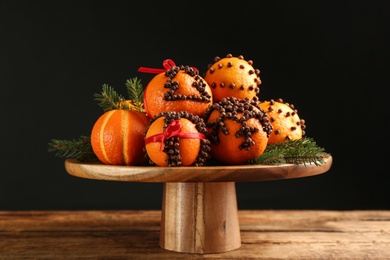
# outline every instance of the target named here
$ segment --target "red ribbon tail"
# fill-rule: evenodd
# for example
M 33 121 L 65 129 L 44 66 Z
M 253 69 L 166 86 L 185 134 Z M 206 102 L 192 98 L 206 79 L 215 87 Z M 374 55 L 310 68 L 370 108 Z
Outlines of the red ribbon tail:
M 157 74 L 165 72 L 175 66 L 177 66 L 176 65 L 173 60 L 169 59 L 167 59 L 163 61 L 163 67 L 166 69 L 152 68 L 144 67 L 140 67 L 138 70 L 138 72 L 142 72 L 149 73 Z M 197 70 L 197 68 L 193 67 L 191 67 L 192 69 Z
M 172 59 L 167 59 L 163 61 L 163 65 L 165 69 L 154 68 L 142 67 L 139 68 L 138 71 L 139 72 L 151 73 L 156 74 L 163 73 L 170 69 L 171 67 L 176 66 Z
M 142 72 L 149 73 L 158 74 L 162 73 L 166 71 L 165 69 L 151 68 L 144 67 L 140 67 L 138 70 L 138 72 Z

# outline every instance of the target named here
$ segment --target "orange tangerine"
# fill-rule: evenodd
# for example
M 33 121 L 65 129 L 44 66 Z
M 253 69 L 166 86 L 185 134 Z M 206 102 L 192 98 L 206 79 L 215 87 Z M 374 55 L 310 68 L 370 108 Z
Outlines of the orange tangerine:
M 238 99 L 233 97 L 229 97 L 221 100 L 208 109 L 205 115 L 206 119 L 206 125 L 208 128 L 208 138 L 211 143 L 211 157 L 224 164 L 245 164 L 250 160 L 254 159 L 262 154 L 266 148 L 269 134 L 271 133 L 272 127 L 269 122 L 267 114 L 257 107 L 258 101 L 247 99 Z
M 158 114 L 147 129 L 145 137 L 145 150 L 151 164 L 155 164 L 159 166 L 192 166 L 190 165 L 200 166 L 204 164 L 209 156 L 210 147 L 209 146 L 210 142 L 206 137 L 207 130 L 204 120 L 198 116 L 193 115 L 185 111 L 181 111 L 179 112 L 165 112 Z
M 207 107 L 213 103 L 212 92 L 206 81 L 199 75 L 199 71 L 188 66 L 173 66 L 165 72 L 158 74 L 152 78 L 145 88 L 144 93 L 144 104 L 146 112 L 151 119 L 156 115 L 163 112 L 174 112 L 185 111 L 200 116 L 204 114 Z
M 214 102 L 217 102 L 226 97 L 234 97 L 242 99 L 247 98 L 251 99 L 260 93 L 260 87 L 261 81 L 259 76 L 260 70 L 253 68 L 253 61 L 249 60 L 245 60 L 243 56 L 234 57 L 229 53 L 225 58 L 215 57 L 214 59 L 214 63 L 209 65 L 204 77 L 204 78 L 211 88 L 213 96 Z
M 306 129 L 305 121 L 299 117 L 298 112 L 292 104 L 286 103 L 280 98 L 276 100 L 271 99 L 270 101 L 266 101 L 260 102 L 259 107 L 267 113 L 270 120 L 271 125 L 273 126 L 273 130 L 268 140 L 268 143 L 271 144 L 279 143 L 290 140 L 297 140 L 302 138 L 305 134 L 305 127 Z
M 139 165 L 147 163 L 143 150 L 144 146 L 144 134 L 149 123 L 149 119 L 145 113 L 131 110 L 109 110 L 100 116 L 95 123 L 92 129 L 91 136 L 91 145 L 95 154 L 102 163 L 114 165 Z

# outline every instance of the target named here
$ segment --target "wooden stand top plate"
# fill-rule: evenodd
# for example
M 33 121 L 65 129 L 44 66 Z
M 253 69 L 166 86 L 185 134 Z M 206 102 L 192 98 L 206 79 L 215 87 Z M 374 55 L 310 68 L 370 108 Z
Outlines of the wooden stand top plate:
M 269 165 L 242 165 L 220 166 L 205 166 L 197 167 L 193 166 L 183 167 L 136 166 L 130 166 L 108 165 L 97 163 L 80 163 L 73 159 L 69 159 L 65 160 L 65 167 L 67 172 L 73 176 L 91 179 L 131 182 L 155 182 L 159 183 L 172 182 L 247 182 L 286 179 L 303 177 L 317 175 L 325 172 L 329 170 L 332 164 L 333 159 L 330 155 L 321 165 L 309 164 L 291 164 Z
M 162 214 L 160 236 L 160 247 L 169 250 L 186 253 L 196 253 L 200 254 L 225 252 L 237 249 L 241 246 L 241 239 L 235 186 L 235 182 L 275 180 L 311 176 L 323 173 L 330 169 L 333 157 L 329 156 L 322 165 L 308 164 L 254 165 L 182 167 L 138 166 L 128 166 L 108 165 L 96 163 L 80 163 L 73 159 L 66 159 L 65 164 L 66 171 L 73 176 L 91 179 L 130 182 L 157 182 L 164 183 Z

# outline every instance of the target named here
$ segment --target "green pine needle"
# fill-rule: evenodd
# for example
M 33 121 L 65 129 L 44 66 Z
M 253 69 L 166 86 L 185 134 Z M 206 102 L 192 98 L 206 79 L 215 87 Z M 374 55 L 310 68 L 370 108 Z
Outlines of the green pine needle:
M 49 145 L 48 152 L 55 152 L 55 157 L 66 158 L 73 158 L 81 162 L 88 161 L 96 161 L 98 160 L 92 149 L 90 138 L 89 136 L 80 136 L 79 139 L 68 140 L 64 140 L 54 139 L 50 140 Z
M 305 137 L 299 140 L 287 141 L 282 143 L 267 145 L 266 149 L 262 155 L 248 162 L 248 164 L 254 164 L 275 165 L 288 163 L 291 164 L 311 164 L 320 165 L 331 155 L 326 153 L 324 148 L 318 146 L 312 138 Z M 143 88 L 141 82 L 138 78 L 133 78 L 126 81 L 127 92 L 129 99 L 127 100 L 121 95 L 116 92 L 113 88 L 106 84 L 103 84 L 101 93 L 94 93 L 94 99 L 105 112 L 114 109 L 123 109 L 140 111 L 145 112 L 143 101 Z M 52 139 L 49 144 L 49 151 L 54 152 L 57 157 L 73 158 L 79 161 L 98 161 L 98 160 L 92 149 L 89 136 L 82 136 L 76 140 L 64 140 Z M 218 165 L 218 162 L 211 162 L 211 165 Z
M 94 96 L 94 100 L 98 102 L 98 104 L 105 112 L 110 110 L 119 109 L 119 106 L 120 102 L 125 100 L 123 96 L 119 94 L 110 86 L 106 84 L 103 84 L 101 93 L 96 93 L 92 96 Z
M 129 79 L 127 80 L 125 84 L 127 89 L 128 97 L 131 100 L 137 103 L 138 102 L 143 102 L 143 87 L 141 83 L 141 80 L 136 77 L 135 78 Z
M 266 165 L 293 164 L 314 164 L 318 166 L 324 163 L 325 159 L 331 155 L 325 152 L 324 148 L 318 146 L 312 138 L 305 137 L 299 140 L 290 141 L 282 143 L 268 145 L 266 149 L 262 155 L 248 162 L 248 164 L 262 164 Z M 67 140 L 52 139 L 49 144 L 49 152 L 55 152 L 55 156 L 65 158 L 72 158 L 82 162 L 88 161 L 93 162 L 99 161 L 92 149 L 89 136 L 80 136 L 79 139 Z M 216 166 L 220 165 L 217 161 L 212 161 L 207 164 Z
M 135 110 L 136 111 L 145 112 L 145 110 L 143 100 L 143 95 L 144 91 L 143 87 L 141 83 L 141 80 L 136 77 L 135 78 L 129 79 L 127 80 L 125 84 L 127 89 L 128 97 L 129 97 L 128 102 L 122 102 L 123 106 L 122 105 L 123 109 Z
M 312 138 L 305 137 L 299 140 L 290 141 L 282 143 L 268 145 L 266 149 L 262 155 L 248 162 L 248 164 L 257 164 L 272 165 L 287 164 L 314 164 L 318 166 L 324 164 L 325 158 L 329 158 L 330 154 L 326 153 L 324 148 L 318 146 Z M 52 139 L 49 143 L 49 152 L 55 152 L 55 156 L 65 158 L 72 158 L 82 162 L 88 161 L 93 162 L 99 161 L 92 149 L 89 136 L 80 136 L 79 139 L 67 140 Z M 220 165 L 217 161 L 211 161 L 207 164 L 216 166 Z
M 104 112 L 111 110 L 117 109 L 126 110 L 133 110 L 138 111 L 145 112 L 143 101 L 143 87 L 141 83 L 141 80 L 136 77 L 135 78 L 129 79 L 125 83 L 127 91 L 128 96 L 127 100 L 121 95 L 116 92 L 113 87 L 106 84 L 102 84 L 102 92 L 94 94 L 94 100 L 98 102 L 98 105 L 102 108 Z
M 326 153 L 324 148 L 318 146 L 313 139 L 308 137 L 303 138 L 298 140 L 289 141 L 277 144 L 272 144 L 268 145 L 266 149 L 262 155 L 249 162 L 251 164 L 261 164 L 272 165 L 288 163 L 297 164 L 311 164 L 320 165 L 324 163 L 324 159 L 329 157 L 329 154 Z

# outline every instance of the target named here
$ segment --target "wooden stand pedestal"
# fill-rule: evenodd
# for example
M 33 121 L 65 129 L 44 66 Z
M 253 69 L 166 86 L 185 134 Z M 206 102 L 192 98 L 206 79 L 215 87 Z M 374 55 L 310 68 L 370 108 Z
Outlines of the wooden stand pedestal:
M 257 165 L 218 166 L 188 167 L 123 166 L 111 165 L 105 165 L 97 163 L 80 163 L 72 159 L 66 159 L 65 164 L 66 171 L 71 175 L 83 178 L 112 181 L 137 182 L 158 182 L 164 184 L 160 239 L 160 247 L 171 251 L 200 254 L 226 252 L 237 249 L 241 246 L 241 240 L 238 216 L 235 182 L 244 181 L 255 181 L 278 180 L 311 176 L 323 173 L 329 170 L 332 164 L 331 155 L 322 165 L 307 164 Z
M 201 182 L 193 183 L 164 183 L 162 214 L 160 237 L 160 246 L 165 249 L 179 252 L 194 253 L 214 253 L 230 251 L 241 247 L 241 240 L 237 208 L 236 190 L 234 182 L 213 182 L 205 183 Z

